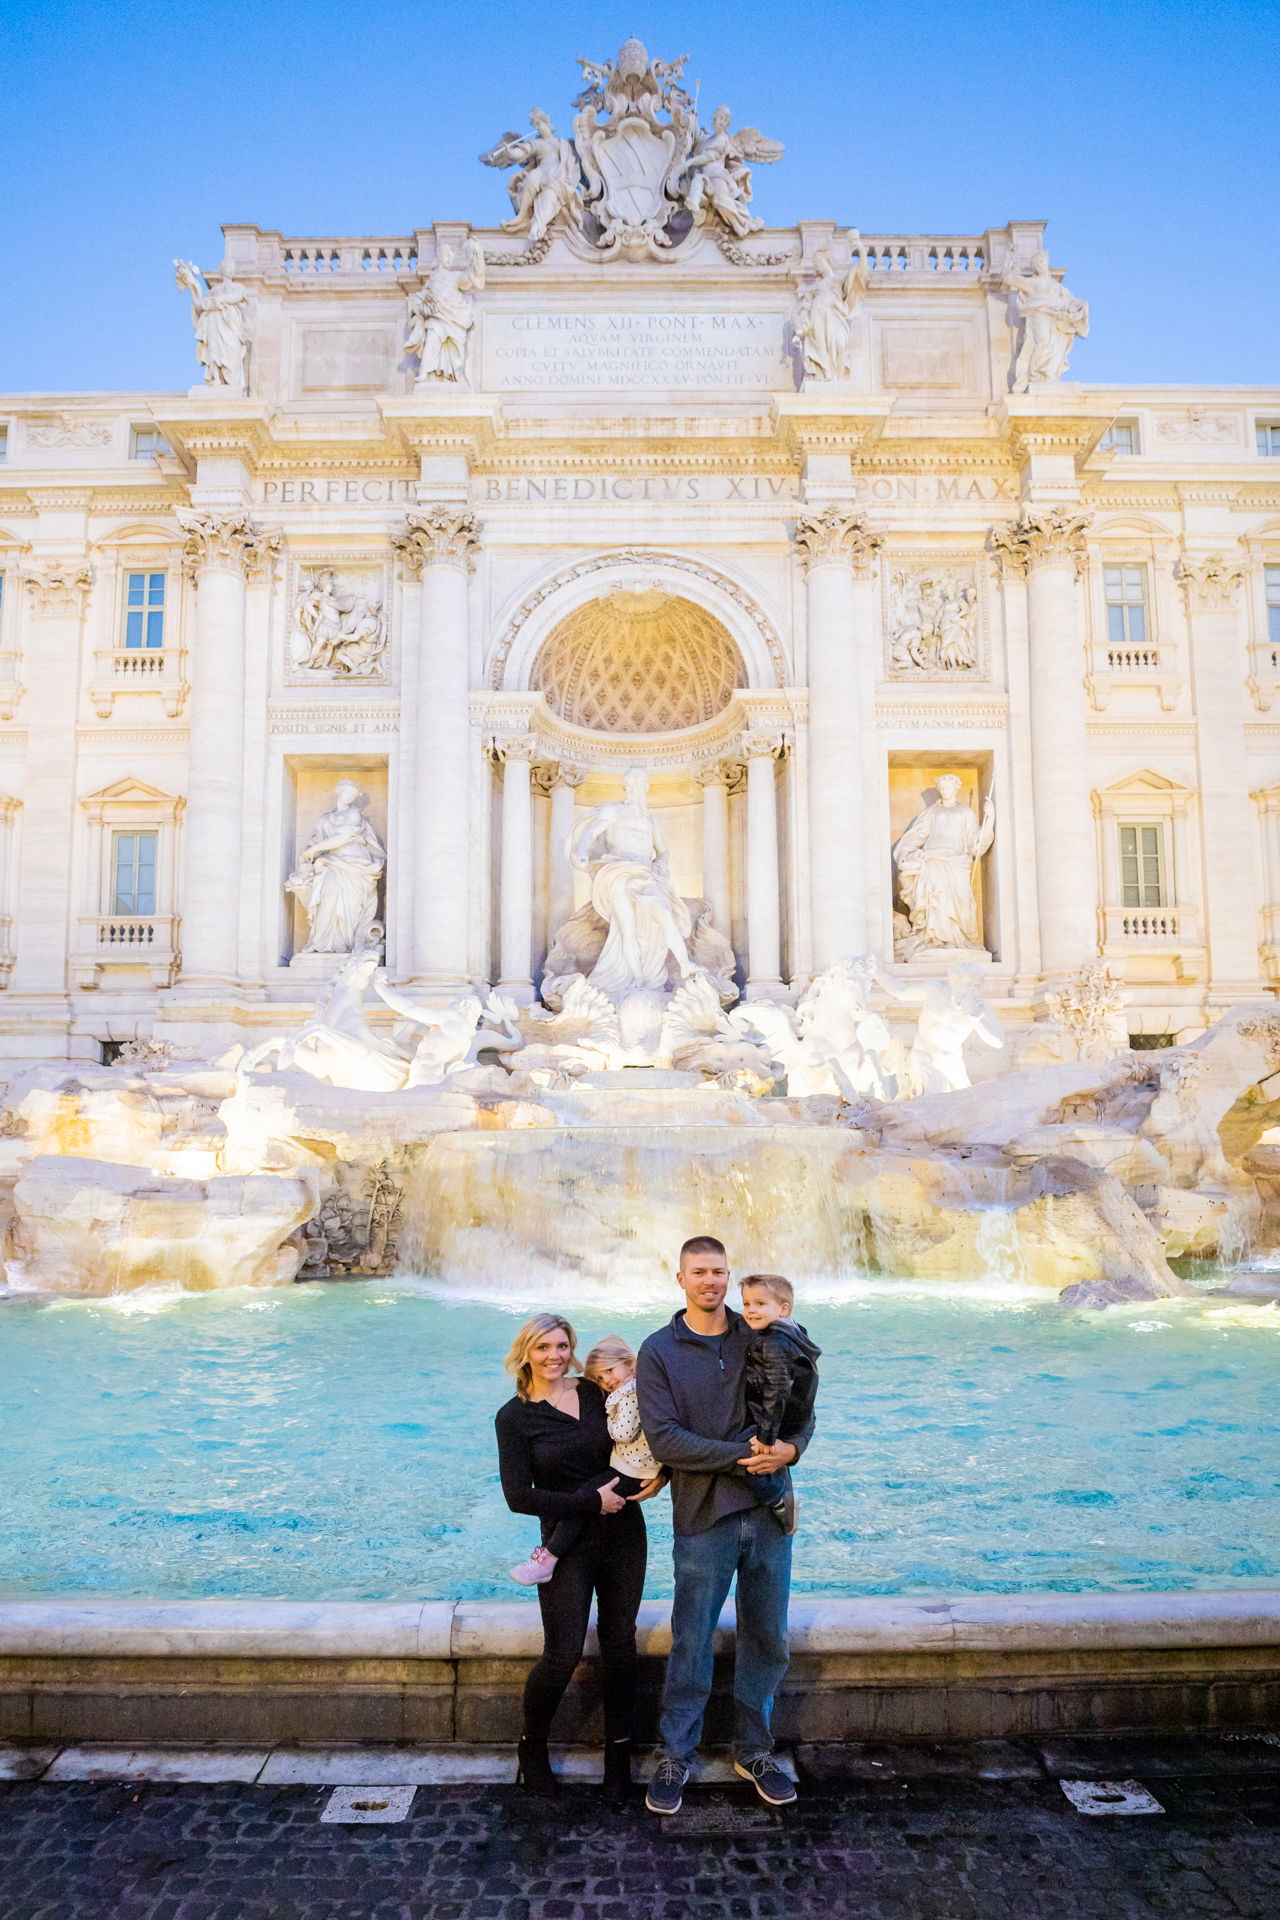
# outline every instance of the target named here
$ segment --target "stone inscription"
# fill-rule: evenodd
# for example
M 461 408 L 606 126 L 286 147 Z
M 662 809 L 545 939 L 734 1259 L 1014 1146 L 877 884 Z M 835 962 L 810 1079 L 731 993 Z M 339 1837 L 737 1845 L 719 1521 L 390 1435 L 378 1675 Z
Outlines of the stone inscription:
M 642 314 L 576 313 L 488 313 L 484 322 L 484 385 L 491 390 L 549 390 L 571 388 L 792 388 L 795 380 L 784 351 L 785 313 L 688 313 L 654 312 Z
M 630 503 L 676 504 L 700 502 L 778 502 L 798 499 L 801 485 L 796 475 L 650 475 L 594 474 L 590 475 L 529 475 L 480 478 L 473 485 L 473 498 L 479 503 Z
M 407 479 L 385 478 L 339 478 L 322 477 L 268 480 L 261 483 L 259 498 L 263 505 L 290 505 L 323 506 L 349 504 L 391 504 L 411 501 L 411 482 Z

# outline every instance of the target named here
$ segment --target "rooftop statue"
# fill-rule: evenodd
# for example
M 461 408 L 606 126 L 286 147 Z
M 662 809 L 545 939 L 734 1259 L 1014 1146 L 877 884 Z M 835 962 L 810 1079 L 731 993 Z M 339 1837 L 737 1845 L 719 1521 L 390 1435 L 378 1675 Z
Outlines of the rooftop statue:
M 198 363 L 203 367 L 205 385 L 221 385 L 242 392 L 246 385 L 249 338 L 249 292 L 225 275 L 209 286 L 193 263 L 176 260 L 176 283 L 190 293 Z
M 405 351 L 418 359 L 417 385 L 421 388 L 433 380 L 460 381 L 464 375 L 469 337 L 475 321 L 475 301 L 469 296 L 485 284 L 485 258 L 479 243 L 468 239 L 460 250 L 445 248 L 420 289 L 409 300 Z
M 781 158 L 784 148 L 752 128 L 730 131 L 730 108 L 717 108 L 710 130 L 699 127 L 695 100 L 681 84 L 686 55 L 669 62 L 652 59 L 639 40 L 625 42 L 614 62 L 579 61 L 587 85 L 576 98 L 572 142 L 557 134 L 544 112 L 533 113 L 534 137 L 511 132 L 480 159 L 487 165 L 520 168 L 510 187 L 514 212 L 505 229 L 528 234 L 531 250 L 541 245 L 555 224 L 582 232 L 606 256 L 657 257 L 677 247 L 690 230 L 712 222 L 738 238 L 759 230 L 764 223 L 750 211 L 751 177 L 748 163 L 769 163 Z
M 1023 324 L 1023 338 L 1013 367 L 1011 391 L 1024 394 L 1033 386 L 1061 380 L 1067 372 L 1070 353 L 1076 339 L 1088 335 L 1089 304 L 1074 297 L 1051 272 L 1048 253 L 1038 250 L 1033 256 L 1029 275 L 1018 272 L 1016 254 L 1011 256 L 1004 269 L 1002 285 L 1016 296 L 1018 315 Z
M 854 251 L 849 272 L 841 275 L 825 246 L 816 250 L 813 257 L 814 283 L 800 289 L 792 324 L 794 337 L 800 349 L 806 380 L 845 380 L 850 376 L 853 318 L 867 288 L 868 272 L 858 233 L 849 235 Z

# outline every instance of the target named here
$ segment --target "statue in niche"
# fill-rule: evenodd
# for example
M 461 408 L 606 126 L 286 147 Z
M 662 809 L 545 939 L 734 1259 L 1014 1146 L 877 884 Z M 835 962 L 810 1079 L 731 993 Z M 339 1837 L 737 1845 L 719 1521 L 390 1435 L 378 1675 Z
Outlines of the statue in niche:
M 387 624 L 382 600 L 369 600 L 340 588 L 334 569 L 324 568 L 309 576 L 303 576 L 294 605 L 294 619 L 306 645 L 299 663 L 305 669 L 348 677 L 366 677 L 377 671 L 387 644 Z
M 1018 315 L 1023 325 L 1023 337 L 1013 368 L 1011 391 L 1024 394 L 1034 385 L 1060 381 L 1067 372 L 1070 353 L 1076 339 L 1088 335 L 1089 304 L 1074 297 L 1051 273 L 1048 253 L 1040 249 L 1033 255 L 1030 274 L 1018 273 L 1015 254 L 1007 261 L 1002 280 L 1003 288 L 1016 296 Z
M 286 882 L 286 891 L 298 897 L 309 918 L 309 936 L 303 954 L 360 953 L 369 946 L 375 923 L 378 887 L 386 862 L 385 850 L 362 810 L 358 783 L 342 779 L 335 789 L 336 805 L 322 816 L 297 866 Z
M 531 245 L 537 245 L 561 215 L 576 229 L 582 225 L 583 212 L 581 176 L 578 157 L 571 140 L 558 135 L 545 111 L 534 110 L 529 117 L 534 130 L 533 137 L 512 131 L 505 134 L 495 147 L 479 157 L 483 164 L 500 168 L 520 168 L 508 186 L 514 215 L 502 223 L 504 231 L 528 234 Z
M 458 252 L 445 247 L 423 285 L 409 300 L 405 351 L 418 359 L 417 386 L 423 386 L 436 379 L 458 383 L 464 375 L 470 333 L 475 323 L 475 302 L 470 296 L 485 285 L 485 261 L 482 248 L 476 240 L 469 238 Z
M 977 665 L 978 588 L 949 571 L 918 573 L 900 569 L 892 575 L 891 669 L 897 673 L 966 671 Z
M 994 837 L 994 806 L 988 797 L 980 821 L 970 806 L 959 803 L 963 784 L 955 773 L 941 773 L 935 783 L 939 798 L 916 815 L 893 848 L 898 892 L 908 911 L 910 930 L 896 945 L 896 959 L 909 960 L 930 949 L 984 951 L 980 939 L 974 882 L 976 865 L 991 847 Z
M 225 275 L 210 287 L 193 263 L 176 260 L 175 264 L 177 284 L 190 292 L 197 360 L 203 368 L 205 385 L 221 385 L 242 391 L 245 387 L 249 341 L 249 293 Z
M 868 272 L 856 235 L 854 258 L 848 273 L 841 277 L 826 247 L 818 249 L 813 256 L 814 284 L 799 291 L 792 324 L 793 336 L 800 349 L 805 379 L 839 381 L 850 377 L 853 318 L 867 288 Z
M 687 163 L 682 198 L 697 227 L 705 222 L 711 212 L 717 215 L 737 238 L 761 231 L 765 222 L 749 210 L 752 196 L 751 174 L 747 163 L 772 163 L 782 158 L 784 147 L 750 127 L 730 133 L 731 109 L 721 105 L 714 114 L 710 133 L 701 129 Z
M 647 804 L 648 774 L 632 769 L 624 775 L 624 800 L 600 805 L 573 826 L 566 849 L 570 865 L 590 878 L 590 905 L 607 929 L 603 947 L 589 975 L 591 984 L 615 1001 L 632 992 L 662 990 L 667 986 L 672 966 L 681 981 L 698 969 L 688 947 L 694 928 L 690 908 L 669 882 L 669 854 L 660 829 Z

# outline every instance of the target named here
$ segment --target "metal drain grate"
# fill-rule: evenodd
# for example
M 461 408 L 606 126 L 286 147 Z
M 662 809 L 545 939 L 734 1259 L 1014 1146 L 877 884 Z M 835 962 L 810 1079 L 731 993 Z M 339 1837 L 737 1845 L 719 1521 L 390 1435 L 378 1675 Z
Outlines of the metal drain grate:
M 710 1836 L 714 1835 L 756 1832 L 781 1826 L 780 1814 L 763 1807 L 740 1807 L 716 1799 L 703 1802 L 696 1801 L 685 1806 L 679 1813 L 662 1818 L 661 1835 Z
M 409 1811 L 417 1788 L 412 1785 L 391 1786 L 339 1786 L 334 1789 L 320 1816 L 323 1823 L 360 1824 L 395 1822 L 405 1819 Z
M 1059 1783 L 1065 1795 L 1080 1813 L 1092 1816 L 1153 1814 L 1163 1813 L 1165 1809 L 1139 1781 L 1072 1780 L 1062 1779 Z

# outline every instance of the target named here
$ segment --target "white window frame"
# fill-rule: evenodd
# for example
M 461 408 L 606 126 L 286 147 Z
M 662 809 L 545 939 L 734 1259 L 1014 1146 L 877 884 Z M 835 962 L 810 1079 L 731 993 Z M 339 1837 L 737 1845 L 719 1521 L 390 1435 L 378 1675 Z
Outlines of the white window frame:
M 130 652 L 160 653 L 167 643 L 167 627 L 172 588 L 172 579 L 167 565 L 146 566 L 122 559 L 121 570 L 118 640 L 119 649 Z M 138 648 L 130 647 L 128 641 L 129 616 L 136 611 L 142 614 L 142 640 Z M 149 645 L 149 615 L 157 609 L 161 614 L 161 642 L 159 648 Z M 144 580 L 142 607 L 134 609 L 129 602 L 130 581 L 136 575 Z M 158 577 L 161 581 L 162 598 L 158 609 L 150 606 L 151 582 Z
M 157 456 L 162 457 L 172 454 L 172 448 L 159 428 L 153 424 L 133 425 L 130 430 L 130 459 L 140 461 L 149 460 Z M 157 446 L 143 448 L 140 444 L 144 436 L 149 438 L 153 434 L 159 442 Z
M 1196 791 L 1146 767 L 1092 793 L 1097 828 L 1100 890 L 1099 943 L 1103 957 L 1118 961 L 1131 978 L 1165 979 L 1179 983 L 1204 977 L 1206 963 L 1199 902 L 1189 896 L 1197 870 L 1192 845 Z M 1120 828 L 1149 826 L 1161 829 L 1163 903 L 1159 906 L 1125 906 Z
M 1099 444 L 1102 451 L 1110 451 L 1119 457 L 1130 457 L 1141 453 L 1140 421 L 1134 416 L 1124 416 L 1113 421 L 1104 434 Z M 1114 437 L 1118 433 L 1124 433 L 1129 437 L 1131 444 L 1127 446 L 1118 445 Z
M 97 549 L 101 609 L 95 624 L 95 670 L 87 690 L 94 712 L 102 720 L 112 718 L 115 700 L 122 695 L 159 695 L 167 718 L 180 718 L 187 697 L 186 650 L 182 638 L 192 590 L 183 580 L 179 559 L 179 535 L 150 524 L 139 524 L 103 541 Z M 163 574 L 165 579 L 163 646 L 127 648 L 128 574 Z
M 1116 656 L 1122 661 L 1125 654 L 1157 657 L 1153 629 L 1150 566 L 1144 561 L 1104 558 L 1102 568 L 1103 602 L 1106 626 L 1105 642 L 1108 654 L 1108 664 L 1113 671 L 1122 672 L 1128 670 L 1111 656 Z M 1128 583 L 1122 578 L 1120 582 L 1122 597 L 1118 600 L 1111 599 L 1108 577 L 1112 574 L 1139 576 L 1137 599 L 1130 598 L 1124 591 Z M 1141 609 L 1142 636 L 1135 640 L 1129 633 L 1129 610 L 1136 607 Z M 1119 639 L 1112 638 L 1112 608 L 1121 609 L 1123 634 Z
M 113 975 L 126 972 L 133 981 L 142 968 L 150 986 L 171 986 L 179 964 L 177 899 L 180 825 L 185 806 L 184 797 L 164 792 L 131 774 L 94 793 L 82 796 L 79 802 L 83 851 L 78 939 L 71 960 L 72 977 L 81 991 L 111 984 Z M 113 853 L 116 832 L 153 832 L 157 835 L 155 912 L 148 914 L 115 913 Z
M 159 860 L 160 838 L 159 829 L 135 824 L 111 827 L 108 849 L 108 878 L 107 889 L 110 911 L 114 914 L 150 918 L 157 914 L 159 901 Z M 149 906 L 128 908 L 119 906 L 119 876 L 121 843 L 127 838 L 132 840 L 136 848 L 145 839 L 152 841 L 154 850 L 151 862 L 151 901 Z M 134 867 L 135 891 L 139 865 L 135 852 Z
M 1280 458 L 1280 417 L 1256 417 L 1254 422 L 1255 432 L 1255 445 L 1257 456 L 1263 458 Z M 1264 437 L 1269 444 L 1263 445 Z
M 1168 864 L 1165 843 L 1164 823 L 1159 820 L 1121 820 L 1116 823 L 1122 906 L 1134 909 L 1163 908 L 1169 906 Z M 1149 855 L 1143 849 L 1143 835 L 1154 835 L 1154 854 L 1156 870 L 1155 891 L 1157 898 L 1151 899 L 1139 898 L 1132 901 L 1124 898 L 1130 885 L 1125 874 L 1125 862 L 1132 857 L 1136 864 L 1135 888 L 1140 897 L 1148 890 L 1144 870 Z M 1131 857 L 1126 853 L 1124 842 L 1126 834 L 1134 834 L 1134 851 Z

